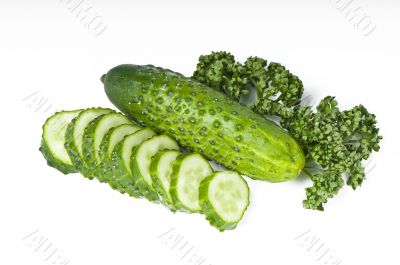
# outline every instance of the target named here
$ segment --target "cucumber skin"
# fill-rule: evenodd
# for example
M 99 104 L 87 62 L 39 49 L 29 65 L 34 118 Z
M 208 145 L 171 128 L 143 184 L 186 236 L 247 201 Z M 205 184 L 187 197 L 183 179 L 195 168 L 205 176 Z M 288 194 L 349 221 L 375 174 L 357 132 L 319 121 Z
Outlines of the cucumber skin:
M 216 172 L 202 180 L 200 184 L 199 191 L 199 199 L 202 210 L 202 212 L 206 217 L 210 224 L 215 227 L 222 232 L 226 230 L 231 230 L 235 229 L 237 225 L 240 221 L 249 206 L 249 203 L 247 206 L 239 220 L 236 222 L 227 222 L 221 218 L 211 203 L 208 198 L 208 192 L 209 186 L 218 172 Z M 246 182 L 243 180 L 246 185 L 249 195 L 249 188 Z
M 115 186 L 115 189 L 126 192 L 130 196 L 135 198 L 139 198 L 143 197 L 138 188 L 134 184 L 133 180 L 126 168 L 124 163 L 122 159 L 122 144 L 118 143 L 115 147 L 113 151 L 111 161 L 110 160 L 113 173 L 116 178 L 115 183 L 109 183 L 111 187 Z
M 65 139 L 66 137 L 65 143 L 65 147 L 72 162 L 75 168 L 79 171 L 85 170 L 83 168 L 83 159 L 80 155 L 75 144 L 74 134 L 73 133 L 76 121 L 79 116 L 79 115 L 73 119 L 68 126 L 66 132 Z M 108 110 L 109 112 L 113 112 L 113 110 L 104 108 L 97 107 L 93 107 L 82 111 L 81 114 L 83 111 L 90 110 Z
M 172 212 L 176 212 L 177 210 L 174 205 L 171 197 L 171 200 L 168 198 L 169 190 L 167 191 L 164 189 L 159 178 L 157 177 L 158 171 L 157 169 L 159 161 L 162 156 L 165 152 L 169 151 L 171 150 L 165 150 L 158 152 L 152 159 L 152 161 L 150 165 L 150 174 L 152 178 L 153 182 L 153 186 L 156 191 L 159 195 L 160 202 L 166 207 L 172 211 Z M 173 163 L 175 164 L 176 159 Z
M 82 152 L 83 150 L 83 161 L 81 169 L 81 174 L 85 177 L 90 179 L 97 178 L 101 182 L 106 182 L 106 180 L 101 177 L 102 170 L 97 163 L 96 158 L 93 152 L 94 142 L 94 133 L 99 122 L 105 114 L 99 116 L 92 120 L 84 130 Z M 109 112 L 112 113 L 114 112 Z
M 113 127 L 115 128 L 110 129 L 106 135 L 105 135 L 101 145 L 100 146 L 99 154 L 101 162 L 99 170 L 101 172 L 97 173 L 102 177 L 106 183 L 107 181 L 111 188 L 118 191 L 122 194 L 126 193 L 124 188 L 115 181 L 114 176 L 116 172 L 112 167 L 113 166 L 110 158 L 109 158 L 107 153 L 108 149 L 107 149 L 111 134 L 117 127 Z
M 146 124 L 157 132 L 166 134 L 176 139 L 182 146 L 199 153 L 210 159 L 214 160 L 226 167 L 237 171 L 254 179 L 276 182 L 285 181 L 297 177 L 304 166 L 305 161 L 304 154 L 296 141 L 275 124 L 244 106 L 229 99 L 222 93 L 172 71 L 152 66 L 121 65 L 112 69 L 101 78 L 104 84 L 106 94 L 113 104 L 124 113 L 141 124 Z
M 52 167 L 56 169 L 64 174 L 77 173 L 78 171 L 74 166 L 68 165 L 60 162 L 56 159 L 55 159 L 47 145 L 45 141 L 42 139 L 40 148 L 39 149 L 39 150 L 47 161 L 48 166 Z
M 65 138 L 65 147 L 72 162 L 75 168 L 80 171 L 82 167 L 82 159 L 79 154 L 79 153 L 75 144 L 73 133 L 73 132 L 77 117 L 75 117 L 70 123 L 67 128 Z
M 133 180 L 134 185 L 139 191 L 143 196 L 145 198 L 150 201 L 155 203 L 159 203 L 160 201 L 159 196 L 155 189 L 154 190 L 153 186 L 149 186 L 141 175 L 139 168 L 139 165 L 137 159 L 135 159 L 137 151 L 138 151 L 141 145 L 142 144 L 140 144 L 133 149 L 130 166 L 131 164 L 131 169 Z M 143 143 L 146 142 L 145 140 Z

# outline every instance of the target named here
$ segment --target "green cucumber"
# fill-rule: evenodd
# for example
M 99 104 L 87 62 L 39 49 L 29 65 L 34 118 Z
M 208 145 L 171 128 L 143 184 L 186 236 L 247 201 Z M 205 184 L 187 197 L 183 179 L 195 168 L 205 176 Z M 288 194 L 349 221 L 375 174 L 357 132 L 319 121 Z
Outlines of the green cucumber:
M 125 116 L 120 113 L 115 112 L 111 112 L 100 116 L 91 121 L 85 129 L 84 131 L 82 148 L 83 152 L 83 168 L 85 169 L 80 172 L 86 177 L 91 178 L 95 177 L 101 182 L 105 182 L 107 181 L 102 174 L 101 164 L 101 160 L 99 155 L 100 145 L 103 139 L 106 134 L 110 129 L 118 126 L 124 124 L 132 124 L 132 122 Z
M 111 157 L 115 146 L 124 139 L 125 136 L 132 134 L 136 132 L 142 128 L 138 126 L 133 124 L 123 124 L 109 130 L 103 138 L 101 145 L 100 143 L 99 156 L 101 161 L 102 177 L 107 180 L 111 187 L 123 193 L 126 192 L 118 184 L 115 180 L 114 173 L 112 168 Z
M 134 181 L 135 185 L 139 190 L 144 197 L 153 202 L 159 202 L 159 197 L 153 186 L 152 179 L 150 173 L 150 165 L 152 157 L 158 152 L 162 150 L 179 150 L 179 147 L 175 140 L 166 135 L 159 135 L 151 138 L 145 141 L 134 149 L 131 160 L 131 166 L 132 174 Z
M 196 153 L 188 155 L 181 155 L 176 160 L 173 167 L 173 172 L 171 176 L 170 192 L 173 202 L 175 208 L 184 211 L 192 213 L 197 212 L 201 212 L 201 207 L 199 201 L 199 187 L 202 180 L 212 174 L 213 171 L 208 161 L 204 157 Z
M 165 150 L 159 152 L 154 156 L 150 165 L 150 174 L 152 178 L 154 188 L 160 197 L 160 201 L 167 207 L 173 211 L 175 210 L 171 196 L 169 191 L 170 189 L 171 176 L 173 168 L 173 165 L 177 157 L 181 154 L 179 151 L 171 150 Z
M 90 108 L 80 112 L 78 116 L 73 119 L 69 124 L 66 131 L 65 140 L 65 147 L 72 162 L 72 163 L 76 169 L 81 170 L 82 168 L 83 154 L 82 147 L 84 130 L 89 123 L 98 116 L 109 113 L 113 110 L 109 109 L 101 108 Z
M 134 182 L 130 166 L 133 149 L 144 141 L 154 136 L 155 132 L 148 128 L 144 128 L 132 134 L 127 136 L 120 142 L 114 147 L 111 158 L 113 173 L 116 182 L 119 188 L 124 191 L 129 195 L 133 197 L 138 198 L 142 196 L 139 191 Z
M 69 124 L 82 110 L 76 110 L 74 111 L 64 111 L 58 112 L 49 118 L 47 120 L 43 126 L 42 138 L 40 150 L 47 161 L 48 165 L 57 169 L 61 172 L 65 174 L 78 172 L 74 166 L 71 160 L 65 147 L 65 135 L 67 128 Z
M 219 171 L 203 180 L 200 185 L 199 194 L 200 203 L 202 210 L 210 224 L 214 226 L 221 231 L 229 229 L 234 229 L 242 218 L 249 205 L 249 189 L 246 182 L 238 173 L 231 171 Z
M 305 161 L 304 154 L 296 141 L 274 123 L 244 106 L 228 98 L 220 92 L 172 71 L 152 66 L 121 65 L 112 69 L 101 78 L 104 84 L 106 94 L 113 104 L 126 114 L 141 124 L 145 124 L 157 132 L 166 134 L 178 141 L 182 146 L 199 153 L 220 164 L 255 179 L 277 182 L 292 179 L 298 176 L 304 165 Z

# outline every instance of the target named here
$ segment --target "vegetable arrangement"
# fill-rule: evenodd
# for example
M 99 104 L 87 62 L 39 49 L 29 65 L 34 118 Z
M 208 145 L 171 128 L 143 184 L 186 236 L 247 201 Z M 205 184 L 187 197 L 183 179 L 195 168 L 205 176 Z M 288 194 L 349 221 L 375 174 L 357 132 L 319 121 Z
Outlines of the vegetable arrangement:
M 57 112 L 46 121 L 43 127 L 42 143 L 40 149 L 49 165 L 64 173 L 81 172 L 86 178 L 98 180 L 107 183 L 114 189 L 136 198 L 146 197 L 151 202 L 162 203 L 172 211 L 179 211 L 191 213 L 202 212 L 213 226 L 222 231 L 235 228 L 249 205 L 249 190 L 246 182 L 238 173 L 229 171 L 220 171 L 215 175 L 208 161 L 198 153 L 184 154 L 175 140 L 164 134 L 158 135 L 149 128 L 144 128 L 132 122 L 124 115 L 109 109 L 99 108 L 91 108 L 83 110 Z
M 237 62 L 231 54 L 224 52 L 214 52 L 209 55 L 201 56 L 196 70 L 190 79 L 172 71 L 153 66 L 123 65 L 117 66 L 101 77 L 107 95 L 112 103 L 125 114 L 104 108 L 92 108 L 80 110 L 57 112 L 47 120 L 43 126 L 42 142 L 40 149 L 48 164 L 65 174 L 79 172 L 85 177 L 107 183 L 114 189 L 135 198 L 144 198 L 155 203 L 161 203 L 174 212 L 202 213 L 211 224 L 221 231 L 235 228 L 243 216 L 249 204 L 249 188 L 240 173 L 256 180 L 275 182 L 287 181 L 303 173 L 313 181 L 313 186 L 306 189 L 307 198 L 303 202 L 304 208 L 323 210 L 323 205 L 338 192 L 345 182 L 354 188 L 360 186 L 365 178 L 362 162 L 369 157 L 372 151 L 378 151 L 381 138 L 374 115 L 369 113 L 361 104 L 348 111 L 339 111 L 335 97 L 327 97 L 320 101 L 315 111 L 311 106 L 302 105 L 303 84 L 300 79 L 278 63 L 270 63 L 258 57 L 249 57 L 244 64 Z M 208 160 L 213 160 L 228 169 L 214 172 Z M 246 98 L 254 91 L 257 95 L 256 101 L 245 105 Z M 272 115 L 277 122 L 269 120 Z

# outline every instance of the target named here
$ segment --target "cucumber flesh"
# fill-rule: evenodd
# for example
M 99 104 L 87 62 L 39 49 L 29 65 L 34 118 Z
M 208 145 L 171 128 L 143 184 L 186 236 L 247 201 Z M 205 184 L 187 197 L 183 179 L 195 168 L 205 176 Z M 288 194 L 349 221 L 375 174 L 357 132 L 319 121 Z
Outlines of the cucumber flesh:
M 111 187 L 122 192 L 124 192 L 115 181 L 115 177 L 112 168 L 111 158 L 112 152 L 114 148 L 119 142 L 123 140 L 126 135 L 129 135 L 134 133 L 141 129 L 139 126 L 132 124 L 123 124 L 109 130 L 103 138 L 103 140 L 100 146 L 100 151 L 99 155 L 101 160 L 102 175 L 109 183 Z
M 179 156 L 174 164 L 173 171 L 171 178 L 171 184 L 170 191 L 175 208 L 180 210 L 190 212 L 201 212 L 201 209 L 199 201 L 199 187 L 202 180 L 213 173 L 213 171 L 208 161 L 199 154 L 195 153 L 184 156 Z
M 133 182 L 133 178 L 130 166 L 130 159 L 132 155 L 133 149 L 144 141 L 154 136 L 155 132 L 148 128 L 144 128 L 132 134 L 127 136 L 120 142 L 115 146 L 111 156 L 111 160 L 115 182 L 118 188 L 121 189 L 131 196 L 138 198 L 142 196 Z
M 71 160 L 65 147 L 65 133 L 68 126 L 72 119 L 74 119 L 82 110 L 77 110 L 75 111 L 62 111 L 56 113 L 48 119 L 43 126 L 42 141 L 41 145 L 40 150 L 46 159 L 49 166 L 53 167 L 65 174 L 77 172 L 77 171 L 73 165 Z
M 150 167 L 150 173 L 153 181 L 153 185 L 158 194 L 160 195 L 160 199 L 162 203 L 173 211 L 175 211 L 170 193 L 169 193 L 171 178 L 172 171 L 173 169 L 173 165 L 177 157 L 181 154 L 179 151 L 171 150 L 164 150 L 166 151 L 161 151 L 156 154 L 153 158 Z
M 220 171 L 206 178 L 201 182 L 200 189 L 200 202 L 202 210 L 210 224 L 214 226 L 221 231 L 228 229 L 234 229 L 242 218 L 249 204 L 249 189 L 246 182 L 238 173 L 231 171 Z
M 176 141 L 166 135 L 159 135 L 151 138 L 145 141 L 139 146 L 136 149 L 132 155 L 131 161 L 131 165 L 132 173 L 135 184 L 143 195 L 147 199 L 154 202 L 158 202 L 159 198 L 158 194 L 153 187 L 152 179 L 150 173 L 150 166 L 152 157 L 158 152 L 162 150 L 179 150 L 179 147 Z
M 78 116 L 73 119 L 68 126 L 65 137 L 66 138 L 65 143 L 65 147 L 67 151 L 69 156 L 71 159 L 74 166 L 79 170 L 81 169 L 83 154 L 82 147 L 84 130 L 89 123 L 94 119 L 101 115 L 103 115 L 111 112 L 111 109 L 99 108 L 91 108 L 81 111 Z
M 106 181 L 102 173 L 101 164 L 101 160 L 99 155 L 100 145 L 104 137 L 109 130 L 120 125 L 125 124 L 132 124 L 132 122 L 125 116 L 119 113 L 113 112 L 98 117 L 91 121 L 84 131 L 83 142 L 83 149 L 85 170 L 84 171 L 89 178 L 96 177 L 101 183 Z

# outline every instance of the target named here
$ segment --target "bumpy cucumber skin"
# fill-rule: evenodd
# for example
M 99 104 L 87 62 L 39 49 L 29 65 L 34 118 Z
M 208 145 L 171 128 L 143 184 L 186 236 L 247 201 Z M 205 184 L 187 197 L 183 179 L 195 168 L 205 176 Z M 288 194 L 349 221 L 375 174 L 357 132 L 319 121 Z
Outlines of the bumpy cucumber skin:
M 110 186 L 113 189 L 118 191 L 122 194 L 126 193 L 124 188 L 115 181 L 113 176 L 116 172 L 112 167 L 112 162 L 107 153 L 108 149 L 108 144 L 110 140 L 110 137 L 112 133 L 117 127 L 113 127 L 115 128 L 110 129 L 106 135 L 105 135 L 102 143 L 100 146 L 99 154 L 101 162 L 100 167 L 100 171 L 102 171 L 98 174 L 101 175 Z
M 153 141 L 155 139 L 159 137 L 166 137 L 165 135 L 156 135 L 151 138 L 146 140 L 139 145 L 133 149 L 131 160 L 131 169 L 134 182 L 135 185 L 139 190 L 144 197 L 150 201 L 156 203 L 160 203 L 159 196 L 155 189 L 154 189 L 153 185 L 149 185 L 146 181 L 140 170 L 140 162 L 137 158 L 137 154 L 141 147 L 149 141 Z M 168 150 L 178 150 L 179 148 L 178 144 L 171 138 L 167 137 L 175 144 L 175 147 L 172 148 L 166 147 L 161 148 L 157 151 Z M 151 162 L 148 166 L 150 167 Z
M 73 165 L 69 165 L 62 163 L 55 158 L 48 147 L 45 141 L 43 139 L 41 142 L 41 145 L 39 149 L 40 151 L 43 155 L 46 160 L 48 165 L 56 169 L 64 174 L 77 173 L 78 171 Z
M 114 105 L 127 115 L 141 124 L 146 124 L 157 132 L 166 134 L 176 139 L 182 146 L 199 153 L 210 159 L 214 160 L 228 168 L 235 170 L 254 179 L 276 182 L 289 180 L 298 176 L 304 165 L 305 161 L 303 152 L 295 140 L 275 124 L 244 106 L 229 99 L 222 93 L 172 71 L 152 66 L 121 65 L 112 69 L 101 78 L 104 84 L 106 94 Z
M 80 171 L 85 170 L 81 167 L 83 167 L 83 159 L 79 153 L 77 149 L 74 137 L 74 130 L 76 121 L 79 117 L 81 115 L 79 115 L 73 119 L 70 123 L 67 128 L 65 138 L 66 136 L 65 147 L 72 162 L 75 168 Z M 80 114 L 81 114 L 85 111 L 86 111 L 95 110 L 93 111 L 100 110 L 105 111 L 112 112 L 113 110 L 105 108 L 95 107 L 94 108 L 90 108 L 82 111 Z
M 124 163 L 122 159 L 122 144 L 118 143 L 115 147 L 112 156 L 111 160 L 113 173 L 116 178 L 115 183 L 110 183 L 110 186 L 115 185 L 115 189 L 125 192 L 130 196 L 136 198 L 141 198 L 142 196 L 138 189 L 134 184 L 132 178 L 126 168 Z
M 214 178 L 218 173 L 218 171 L 202 180 L 200 184 L 199 191 L 199 199 L 202 210 L 202 212 L 211 225 L 215 227 L 222 232 L 226 230 L 231 230 L 235 229 L 238 223 L 239 223 L 247 209 L 249 204 L 247 206 L 239 220 L 235 222 L 227 222 L 221 218 L 209 200 L 208 192 L 210 183 L 212 182 Z M 246 185 L 249 195 L 249 188 L 245 180 L 243 180 Z
M 132 137 L 134 135 L 128 135 L 119 143 L 115 146 L 112 155 L 111 161 L 114 174 L 116 180 L 116 184 L 118 185 L 129 195 L 136 198 L 140 198 L 143 197 L 139 190 L 136 186 L 132 175 L 131 174 L 131 169 L 126 167 L 123 159 L 123 155 L 124 145 L 128 137 Z M 156 135 L 153 131 L 147 128 L 141 130 L 134 133 L 135 134 L 142 134 L 147 131 L 147 135 L 140 139 L 144 140 L 137 144 L 138 145 L 145 140 L 149 139 Z
M 136 147 L 135 147 L 132 153 L 131 164 L 131 168 L 134 185 L 134 186 L 138 188 L 139 192 L 148 200 L 155 203 L 159 203 L 160 202 L 158 193 L 157 193 L 153 187 L 153 186 L 148 185 L 142 176 L 140 172 L 139 165 L 137 159 L 135 159 L 136 155 L 137 152 L 140 147 L 140 145 Z
M 153 182 L 153 186 L 156 191 L 159 195 L 159 200 L 160 198 L 161 203 L 173 212 L 176 212 L 177 210 L 174 205 L 172 199 L 169 198 L 170 196 L 169 190 L 165 190 L 162 184 L 161 185 L 161 180 L 157 177 L 158 173 L 158 164 L 162 156 L 167 152 L 172 151 L 170 150 L 165 150 L 158 152 L 152 159 L 152 161 L 150 165 L 150 172 Z M 178 153 L 180 152 L 178 151 L 174 151 Z M 175 163 L 176 159 L 174 162 Z
M 99 116 L 92 120 L 84 130 L 83 139 L 83 144 L 82 148 L 83 152 L 83 164 L 81 170 L 81 174 L 85 177 L 90 179 L 97 178 L 101 182 L 106 182 L 106 180 L 101 178 L 101 170 L 100 165 L 97 164 L 96 158 L 93 152 L 94 140 L 94 133 L 97 127 L 97 125 L 101 120 L 105 114 Z M 114 113 L 113 111 L 109 113 Z
M 67 128 L 65 138 L 66 138 L 65 143 L 65 147 L 72 162 L 75 168 L 80 171 L 80 170 L 82 166 L 82 159 L 79 154 L 79 153 L 75 144 L 73 133 L 73 132 L 77 117 L 75 117 L 70 123 Z
M 116 174 L 115 170 L 113 168 L 112 157 L 109 156 L 109 146 L 112 134 L 121 126 L 126 126 L 126 124 L 125 124 L 113 128 L 108 131 L 104 137 L 102 142 L 100 146 L 99 155 L 101 162 L 100 169 L 102 170 L 101 174 L 103 178 L 107 181 L 110 186 L 111 187 L 116 190 L 123 194 L 125 193 L 125 189 L 120 185 L 116 179 L 117 178 L 115 174 Z M 133 128 L 136 127 L 138 132 L 139 129 L 140 131 L 140 127 L 133 124 L 131 125 L 128 126 Z
M 59 111 L 61 112 L 57 112 L 50 117 L 46 120 L 42 127 L 43 134 L 42 135 L 41 146 L 40 144 L 39 150 L 42 154 L 46 160 L 48 165 L 56 169 L 64 174 L 76 173 L 79 172 L 77 168 L 74 165 L 72 160 L 71 159 L 72 165 L 69 165 L 62 162 L 57 159 L 52 153 L 49 147 L 44 138 L 44 130 L 47 123 L 47 122 L 55 116 L 64 111 Z M 75 111 L 67 111 L 70 112 L 80 112 L 83 110 L 77 110 Z M 67 127 L 67 129 L 69 125 L 68 123 Z

